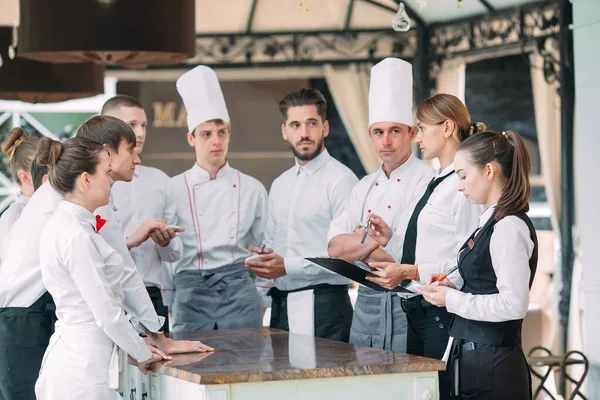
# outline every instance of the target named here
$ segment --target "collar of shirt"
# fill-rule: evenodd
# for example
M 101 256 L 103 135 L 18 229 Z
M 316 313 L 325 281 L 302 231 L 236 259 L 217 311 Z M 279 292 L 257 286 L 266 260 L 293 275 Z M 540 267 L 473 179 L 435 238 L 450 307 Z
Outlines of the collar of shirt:
M 18 192 L 15 196 L 14 202 L 21 204 L 27 204 L 30 198 L 29 196 L 25 196 L 21 193 L 23 192 Z
M 331 157 L 325 148 L 318 156 L 313 159 L 309 161 L 304 165 L 300 165 L 297 159 L 295 159 L 295 170 L 297 176 L 301 170 L 305 172 L 309 176 L 319 170 Z
M 496 205 L 493 205 L 485 210 L 482 214 L 479 219 L 479 223 L 478 228 L 481 228 L 489 220 L 493 213 L 496 207 Z
M 375 179 L 377 181 L 386 180 L 399 179 L 400 176 L 410 169 L 413 165 L 416 158 L 411 154 L 407 159 L 407 160 L 400 165 L 391 172 L 389 178 L 386 176 L 383 163 L 379 170 L 378 168 L 378 173 Z
M 59 205 L 59 209 L 65 210 L 72 213 L 82 220 L 88 223 L 95 229 L 95 218 L 93 214 L 88 210 L 81 206 L 66 200 L 63 200 Z
M 195 182 L 204 182 L 210 180 L 210 175 L 208 171 L 203 168 L 196 162 L 191 170 L 191 175 Z M 217 172 L 216 179 L 222 178 L 228 174 L 231 169 L 227 161 L 226 164 Z
M 444 176 L 454 170 L 454 163 L 452 163 L 444 169 L 440 171 L 437 171 L 436 178 L 441 177 L 439 176 Z

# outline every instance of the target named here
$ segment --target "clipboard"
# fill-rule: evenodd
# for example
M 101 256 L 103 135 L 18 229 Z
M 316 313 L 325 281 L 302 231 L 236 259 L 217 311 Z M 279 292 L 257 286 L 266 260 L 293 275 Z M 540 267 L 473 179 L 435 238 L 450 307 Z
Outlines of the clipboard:
M 367 275 L 376 276 L 370 273 L 371 269 L 368 265 L 361 261 L 357 261 L 352 263 L 340 258 L 305 258 L 306 260 L 314 263 L 365 286 L 377 291 L 386 292 L 389 290 L 365 279 Z M 390 291 L 394 292 L 409 293 L 415 293 L 410 290 L 400 286 Z

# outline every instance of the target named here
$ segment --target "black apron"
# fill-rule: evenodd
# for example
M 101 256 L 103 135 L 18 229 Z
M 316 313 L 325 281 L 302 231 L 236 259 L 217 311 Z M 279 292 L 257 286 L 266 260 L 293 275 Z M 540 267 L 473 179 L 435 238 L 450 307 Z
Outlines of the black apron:
M 267 294 L 272 297 L 270 328 L 289 331 L 287 300 L 287 294 L 306 290 L 314 290 L 314 336 L 321 338 L 335 340 L 348 343 L 352 321 L 353 311 L 348 292 L 348 285 L 341 285 L 320 284 L 289 291 L 284 291 L 280 290 L 275 287 L 271 288 Z
M 38 377 L 42 360 L 50 338 L 54 331 L 54 324 L 56 320 L 54 303 L 51 295 L 47 292 L 29 307 L 14 307 L 0 308 L 0 400 L 35 400 L 35 384 Z

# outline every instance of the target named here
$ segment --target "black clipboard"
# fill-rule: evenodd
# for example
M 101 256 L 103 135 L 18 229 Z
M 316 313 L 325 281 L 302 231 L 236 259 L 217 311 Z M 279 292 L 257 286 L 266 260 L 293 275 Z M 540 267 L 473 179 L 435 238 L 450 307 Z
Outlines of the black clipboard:
M 307 260 L 323 267 L 329 270 L 370 288 L 377 291 L 386 292 L 389 290 L 365 279 L 367 275 L 376 276 L 370 273 L 370 268 L 362 262 L 352 263 L 340 258 L 304 258 Z M 413 293 L 413 292 L 400 286 L 390 291 L 394 292 Z

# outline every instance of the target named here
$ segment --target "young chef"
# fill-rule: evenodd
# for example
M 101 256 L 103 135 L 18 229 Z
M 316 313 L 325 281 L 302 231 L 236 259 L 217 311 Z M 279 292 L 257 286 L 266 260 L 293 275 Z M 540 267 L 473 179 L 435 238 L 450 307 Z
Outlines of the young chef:
M 169 184 L 169 198 L 176 206 L 177 225 L 186 229 L 180 235 L 183 245 L 181 258 L 173 264 L 175 289 L 173 313 L 173 331 L 191 331 L 196 330 L 254 328 L 262 326 L 262 310 L 261 299 L 244 261 L 250 254 L 248 246 L 262 246 L 268 215 L 267 206 L 268 202 L 266 189 L 259 181 L 231 167 L 226 159 L 231 135 L 230 119 L 215 71 L 205 66 L 198 66 L 182 75 L 177 81 L 177 88 L 187 111 L 188 132 L 187 137 L 188 144 L 195 149 L 196 161 L 192 168 L 172 178 Z

